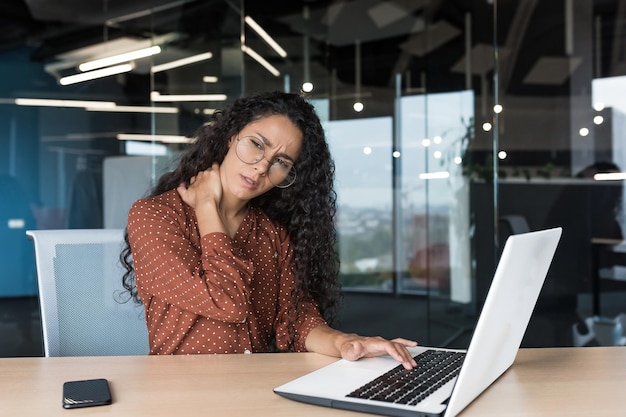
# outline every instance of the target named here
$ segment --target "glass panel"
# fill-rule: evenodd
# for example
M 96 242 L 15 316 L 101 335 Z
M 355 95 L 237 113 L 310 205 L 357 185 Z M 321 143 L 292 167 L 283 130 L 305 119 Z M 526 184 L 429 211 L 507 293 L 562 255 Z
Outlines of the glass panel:
M 326 129 L 336 167 L 336 190 L 338 198 L 338 226 L 341 267 L 341 281 L 345 288 L 353 290 L 380 291 L 386 292 L 392 290 L 393 283 L 392 204 L 392 133 L 393 127 L 391 117 L 365 118 L 330 122 Z
M 36 274 L 32 242 L 26 239 L 25 230 L 32 229 L 98 228 L 124 228 L 130 203 L 145 194 L 206 119 L 211 110 L 242 95 L 243 63 L 241 47 L 241 1 L 210 1 L 81 2 L 70 5 L 56 0 L 52 2 L 26 2 L 22 8 L 2 7 L 1 18 L 8 36 L 0 39 L 0 155 L 0 251 L 6 260 L 0 286 L 0 306 L 4 339 L 13 344 L 0 345 L 0 356 L 41 355 L 41 336 L 38 318 Z M 84 68 L 79 64 L 155 46 L 162 48 L 157 55 L 131 58 L 127 56 L 123 61 Z M 67 76 L 91 74 L 122 64 L 121 73 L 75 82 Z M 163 101 L 163 95 L 212 94 L 225 94 L 225 99 L 201 97 L 191 101 L 181 101 L 170 97 Z M 155 66 L 205 53 L 198 61 L 169 69 Z M 155 99 L 154 90 L 162 95 Z
M 104 195 L 105 227 L 125 227 L 127 210 L 132 202 L 143 195 L 165 171 L 171 169 L 184 146 L 191 141 L 197 129 L 205 123 L 213 112 L 241 95 L 243 70 L 241 43 L 241 14 L 225 2 L 187 2 L 164 3 L 146 13 L 131 14 L 110 19 L 106 22 L 106 33 L 124 34 L 117 39 L 132 38 L 131 34 L 142 34 L 148 47 L 159 47 L 159 52 L 136 63 L 134 71 L 129 77 L 135 77 L 129 83 L 134 90 L 128 95 L 133 105 L 145 106 L 147 113 L 132 113 L 130 123 L 122 124 L 115 137 L 120 140 L 122 156 L 105 160 L 104 182 L 106 189 Z M 108 114 L 108 118 L 119 117 Z
M 623 171 L 626 165 L 624 96 L 626 7 L 624 0 L 519 2 L 489 1 L 403 1 L 295 2 L 213 1 L 71 2 L 28 2 L 21 9 L 3 8 L 4 34 L 0 40 L 0 178 L 4 198 L 0 206 L 0 249 L 7 260 L 0 286 L 0 297 L 35 297 L 37 292 L 31 244 L 23 236 L 29 228 L 124 227 L 126 208 L 169 167 L 195 131 L 213 110 L 243 94 L 269 90 L 304 91 L 320 110 L 336 160 L 342 281 L 346 290 L 346 327 L 359 332 L 385 334 L 414 328 L 421 343 L 447 342 L 463 345 L 489 286 L 503 242 L 510 233 L 560 225 L 566 229 L 525 343 L 544 346 L 574 344 L 572 325 L 595 315 L 613 317 L 621 311 L 625 295 L 619 281 L 598 278 L 593 238 L 622 240 L 625 219 L 623 179 L 600 181 L 593 178 L 598 171 Z M 115 52 L 126 52 L 140 45 L 162 47 L 160 54 L 132 60 L 132 71 L 63 86 L 60 78 L 81 72 L 76 65 Z M 265 40 L 244 17 L 250 16 L 287 52 L 284 57 Z M 210 57 L 165 70 L 160 64 L 211 52 Z M 17 98 L 79 100 L 93 103 L 41 103 L 16 102 Z M 362 319 L 375 303 L 390 316 Z M 226 94 L 183 101 L 170 95 Z M 357 237 L 349 233 L 361 222 L 370 231 Z M 448 171 L 448 178 L 421 179 L 420 176 Z M 603 272 L 620 272 L 617 264 L 601 264 Z M 367 145 L 373 150 L 369 156 L 361 152 Z
M 462 169 L 463 161 L 468 144 L 473 140 L 474 96 L 472 91 L 455 92 L 403 97 L 400 101 L 400 130 L 402 186 L 400 191 L 402 196 L 402 214 L 398 248 L 403 258 L 399 269 L 405 272 L 400 283 L 400 291 L 423 293 L 449 297 L 456 302 L 465 303 L 472 301 L 469 244 L 469 214 L 468 207 L 469 185 Z
M 341 279 L 346 295 L 344 324 L 348 330 L 370 333 L 380 328 L 381 334 L 397 336 L 403 329 L 412 328 L 421 342 L 448 340 L 466 324 L 454 307 L 474 302 L 469 240 L 469 184 L 463 173 L 465 151 L 473 137 L 475 99 L 471 86 L 472 77 L 462 63 L 454 66 L 466 53 L 466 40 L 471 38 L 465 16 L 470 12 L 449 2 L 439 7 L 423 2 L 390 3 L 386 2 L 352 1 L 343 3 L 321 2 L 286 6 L 278 11 L 269 9 L 266 4 L 247 2 L 245 13 L 268 32 L 287 53 L 285 58 L 269 47 L 247 23 L 245 27 L 245 44 L 264 58 L 275 69 L 274 74 L 246 53 L 246 91 L 257 85 L 307 93 L 316 103 L 327 100 L 323 119 L 335 161 Z M 399 311 L 397 315 L 361 322 L 373 302 L 383 311 Z M 442 179 L 424 179 L 419 176 L 447 170 L 449 177 Z M 491 6 L 481 4 L 479 17 L 490 19 Z M 430 326 L 431 309 L 437 309 L 440 323 Z M 434 143 L 426 149 L 421 142 L 428 137 Z M 489 80 L 485 71 L 483 89 L 488 92 Z M 304 81 L 312 81 L 312 91 L 305 88 Z

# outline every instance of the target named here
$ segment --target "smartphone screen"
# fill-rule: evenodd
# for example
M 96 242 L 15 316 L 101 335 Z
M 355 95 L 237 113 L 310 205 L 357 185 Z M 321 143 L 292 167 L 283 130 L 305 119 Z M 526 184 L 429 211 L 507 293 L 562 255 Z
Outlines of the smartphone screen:
M 111 396 L 107 379 L 97 379 L 74 381 L 68 381 L 63 384 L 63 408 L 75 408 L 96 406 L 112 404 Z

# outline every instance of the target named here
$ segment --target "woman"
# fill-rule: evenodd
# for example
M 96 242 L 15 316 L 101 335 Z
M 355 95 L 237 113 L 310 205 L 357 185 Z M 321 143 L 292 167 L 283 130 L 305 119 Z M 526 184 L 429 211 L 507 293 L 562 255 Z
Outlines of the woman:
M 353 360 L 387 353 L 408 368 L 416 365 L 406 347 L 417 343 L 403 339 L 388 340 L 343 333 L 330 327 L 338 308 L 339 290 L 337 282 L 338 265 L 334 219 L 336 200 L 333 189 L 334 167 L 320 122 L 312 106 L 296 94 L 273 92 L 239 99 L 226 109 L 215 113 L 211 122 L 203 127 L 175 170 L 161 177 L 150 197 L 137 201 L 130 209 L 127 228 L 127 246 L 121 256 L 128 270 L 123 279 L 125 288 L 144 304 L 152 354 L 237 353 L 279 351 L 312 351 Z

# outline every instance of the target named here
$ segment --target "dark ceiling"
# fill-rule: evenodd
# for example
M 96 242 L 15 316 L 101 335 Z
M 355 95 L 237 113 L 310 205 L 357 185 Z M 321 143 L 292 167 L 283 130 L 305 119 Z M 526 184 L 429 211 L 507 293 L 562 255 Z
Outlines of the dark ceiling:
M 254 17 L 267 31 L 290 47 L 290 59 L 296 63 L 302 60 L 301 37 L 307 34 L 312 40 L 311 59 L 323 71 L 335 70 L 339 81 L 351 85 L 355 78 L 354 61 L 356 40 L 361 44 L 362 86 L 393 87 L 395 74 L 409 75 L 416 88 L 426 76 L 428 89 L 433 91 L 465 87 L 465 14 L 471 13 L 472 74 L 477 83 L 493 76 L 494 34 L 499 46 L 501 87 L 507 94 L 524 95 L 569 93 L 569 79 L 585 68 L 599 68 L 585 61 L 588 51 L 566 51 L 565 1 L 501 0 L 497 2 L 497 25 L 493 21 L 493 5 L 487 0 L 400 0 L 381 2 L 377 0 L 329 1 L 273 1 L 247 1 L 245 13 Z M 101 41 L 106 21 L 150 9 L 156 10 L 173 0 L 110 0 L 96 1 L 74 0 L 3 0 L 0 4 L 0 52 L 26 46 L 32 48 L 31 59 L 45 63 L 59 53 Z M 615 21 L 624 10 L 624 0 L 606 0 L 590 2 L 574 0 L 577 19 L 590 20 L 600 16 L 601 50 L 600 77 L 622 72 L 624 51 Z M 240 1 L 198 1 L 180 0 L 181 7 L 187 11 L 177 24 L 184 24 L 190 35 L 199 39 L 219 38 L 224 32 L 236 37 L 240 22 L 224 20 L 221 11 L 239 10 Z M 150 36 L 149 29 L 139 25 L 124 25 L 122 29 L 109 25 L 106 32 L 109 38 L 123 35 Z M 593 34 L 573 31 L 573 36 L 591 41 Z M 392 19 L 394 10 L 402 10 L 403 14 Z M 309 12 L 307 19 L 303 12 L 306 6 Z

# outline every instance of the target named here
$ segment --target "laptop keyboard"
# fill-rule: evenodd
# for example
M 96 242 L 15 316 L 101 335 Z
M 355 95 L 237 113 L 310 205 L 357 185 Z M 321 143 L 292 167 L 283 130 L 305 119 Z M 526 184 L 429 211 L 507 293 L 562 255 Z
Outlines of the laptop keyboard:
M 346 396 L 350 397 L 410 405 L 415 405 L 421 401 L 458 375 L 465 356 L 463 352 L 428 350 L 414 357 L 418 366 L 408 371 L 401 364 Z

